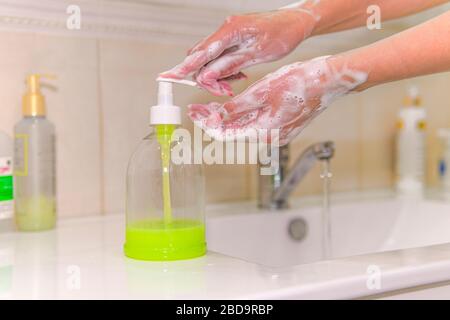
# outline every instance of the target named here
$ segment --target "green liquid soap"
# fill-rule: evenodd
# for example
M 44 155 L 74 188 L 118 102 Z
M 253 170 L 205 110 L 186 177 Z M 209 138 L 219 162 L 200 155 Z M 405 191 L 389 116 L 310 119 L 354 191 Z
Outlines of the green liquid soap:
M 163 188 L 163 206 L 164 220 L 168 225 L 172 220 L 172 209 L 171 205 L 170 184 L 170 163 L 171 141 L 172 135 L 175 129 L 175 125 L 157 125 L 156 127 L 157 139 L 160 145 L 161 149 L 162 176 Z
M 56 221 L 56 202 L 54 198 L 43 196 L 36 196 L 26 199 L 21 199 L 20 202 L 16 203 L 16 221 L 19 231 L 40 231 L 52 229 L 55 227 Z
M 168 225 L 166 221 L 160 220 L 146 220 L 133 223 L 127 226 L 126 235 L 127 241 L 124 248 L 126 256 L 134 259 L 156 261 L 163 261 L 189 259 L 202 256 L 206 253 L 205 232 L 205 227 L 203 223 L 191 220 L 174 220 Z

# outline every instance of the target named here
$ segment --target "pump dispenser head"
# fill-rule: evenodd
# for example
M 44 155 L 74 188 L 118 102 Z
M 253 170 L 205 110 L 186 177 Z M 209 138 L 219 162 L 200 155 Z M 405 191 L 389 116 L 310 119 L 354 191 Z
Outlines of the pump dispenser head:
M 158 89 L 158 105 L 151 107 L 150 112 L 150 124 L 153 125 L 181 125 L 181 116 L 180 107 L 173 105 L 173 90 L 172 83 L 160 81 Z
M 26 81 L 27 87 L 27 91 L 23 97 L 23 102 L 22 111 L 24 116 L 45 116 L 46 112 L 45 102 L 45 98 L 42 94 L 40 88 L 40 79 L 42 78 L 55 79 L 56 77 L 52 75 L 36 74 L 32 74 L 27 77 Z
M 405 98 L 404 101 L 404 105 L 408 107 L 412 106 L 414 107 L 418 107 L 422 106 L 422 99 L 420 95 L 419 88 L 416 86 L 412 86 L 408 88 L 408 94 Z

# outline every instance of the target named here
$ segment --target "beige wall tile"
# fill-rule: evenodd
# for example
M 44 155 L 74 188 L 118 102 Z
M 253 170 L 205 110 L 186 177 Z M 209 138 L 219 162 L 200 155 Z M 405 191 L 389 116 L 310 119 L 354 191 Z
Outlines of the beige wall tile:
M 395 180 L 395 144 L 397 115 L 402 106 L 403 99 L 407 92 L 407 88 L 411 85 L 417 85 L 421 93 L 427 113 L 428 122 L 427 137 L 427 185 L 435 186 L 438 182 L 437 165 L 441 151 L 440 144 L 436 134 L 437 128 L 450 127 L 450 113 L 449 102 L 450 94 L 448 87 L 450 75 L 446 73 L 397 82 L 373 88 L 361 94 L 363 107 L 361 125 L 362 123 L 362 189 L 393 187 Z
M 105 212 L 123 212 L 125 200 L 125 183 L 127 163 L 131 155 L 141 140 L 149 133 L 148 118 L 148 108 L 153 100 L 154 85 L 146 74 L 134 72 L 125 73 L 122 71 L 102 70 L 102 88 L 103 132 L 104 137 L 103 156 L 104 161 L 103 168 L 105 195 L 104 204 Z
M 17 65 L 18 66 L 12 65 L 8 66 L 3 66 L 0 75 L 0 114 L 1 112 L 0 121 L 0 130 L 1 130 L 7 133 L 12 137 L 15 123 L 20 120 L 22 107 L 21 102 L 24 91 L 24 77 L 26 74 L 26 70 L 23 66 Z M 1 32 L 0 35 L 0 52 L 1 48 Z
M 394 83 L 373 88 L 360 94 L 362 101 L 362 111 L 361 126 L 362 130 L 361 139 L 361 149 L 362 147 L 361 162 L 362 169 L 361 176 L 361 187 L 364 189 L 392 187 L 394 182 L 394 142 L 396 131 L 397 114 L 402 102 L 404 90 L 403 91 L 404 83 Z
M 39 72 L 44 71 L 50 74 L 54 68 L 56 71 L 69 68 L 95 69 L 97 65 L 96 58 L 96 49 L 95 40 L 85 38 L 54 36 L 41 34 L 14 32 L 1 32 L 1 43 L 2 49 L 0 52 L 0 66 L 20 66 L 29 72 Z M 42 68 L 46 70 L 39 70 Z
M 206 190 L 206 199 L 207 203 L 234 201 L 241 201 L 249 199 L 249 193 L 247 171 L 246 166 L 242 165 L 214 165 L 212 166 L 205 166 Z
M 74 69 L 58 72 L 58 79 L 55 83 L 58 91 L 48 93 L 49 119 L 56 125 L 57 135 L 57 165 L 58 209 L 61 215 L 92 215 L 101 213 L 101 188 L 100 171 L 101 167 L 100 156 L 100 135 L 98 101 L 98 89 L 97 72 L 94 70 Z

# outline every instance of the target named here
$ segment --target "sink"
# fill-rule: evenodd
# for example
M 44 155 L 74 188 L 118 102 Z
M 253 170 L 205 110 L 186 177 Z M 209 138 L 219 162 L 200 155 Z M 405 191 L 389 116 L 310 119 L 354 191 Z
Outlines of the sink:
M 212 216 L 207 219 L 207 238 L 209 250 L 246 261 L 269 267 L 286 267 L 315 262 L 326 259 L 332 259 L 379 252 L 436 245 L 450 242 L 450 204 L 433 200 L 409 201 L 394 199 L 370 200 L 333 204 L 331 210 L 331 256 L 325 258 L 321 217 L 321 208 L 317 206 L 306 207 L 294 206 L 287 210 L 275 212 L 233 208 L 225 215 Z

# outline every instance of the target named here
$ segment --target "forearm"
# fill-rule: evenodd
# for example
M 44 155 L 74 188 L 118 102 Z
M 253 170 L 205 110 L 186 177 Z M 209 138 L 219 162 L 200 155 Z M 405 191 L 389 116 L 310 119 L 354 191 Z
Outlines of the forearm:
M 318 35 L 350 29 L 366 25 L 368 16 L 367 8 L 372 5 L 376 5 L 380 7 L 382 21 L 386 21 L 417 13 L 441 4 L 448 2 L 450 0 L 321 0 L 305 0 L 292 4 L 287 8 L 304 10 L 310 12 L 316 19 L 314 30 L 312 35 Z
M 364 72 L 368 74 L 368 78 L 366 82 L 355 89 L 355 91 L 361 91 L 374 86 L 385 83 L 428 74 L 450 71 L 450 11 L 423 24 L 371 45 L 344 53 L 331 59 L 334 66 L 338 69 L 347 68 Z

